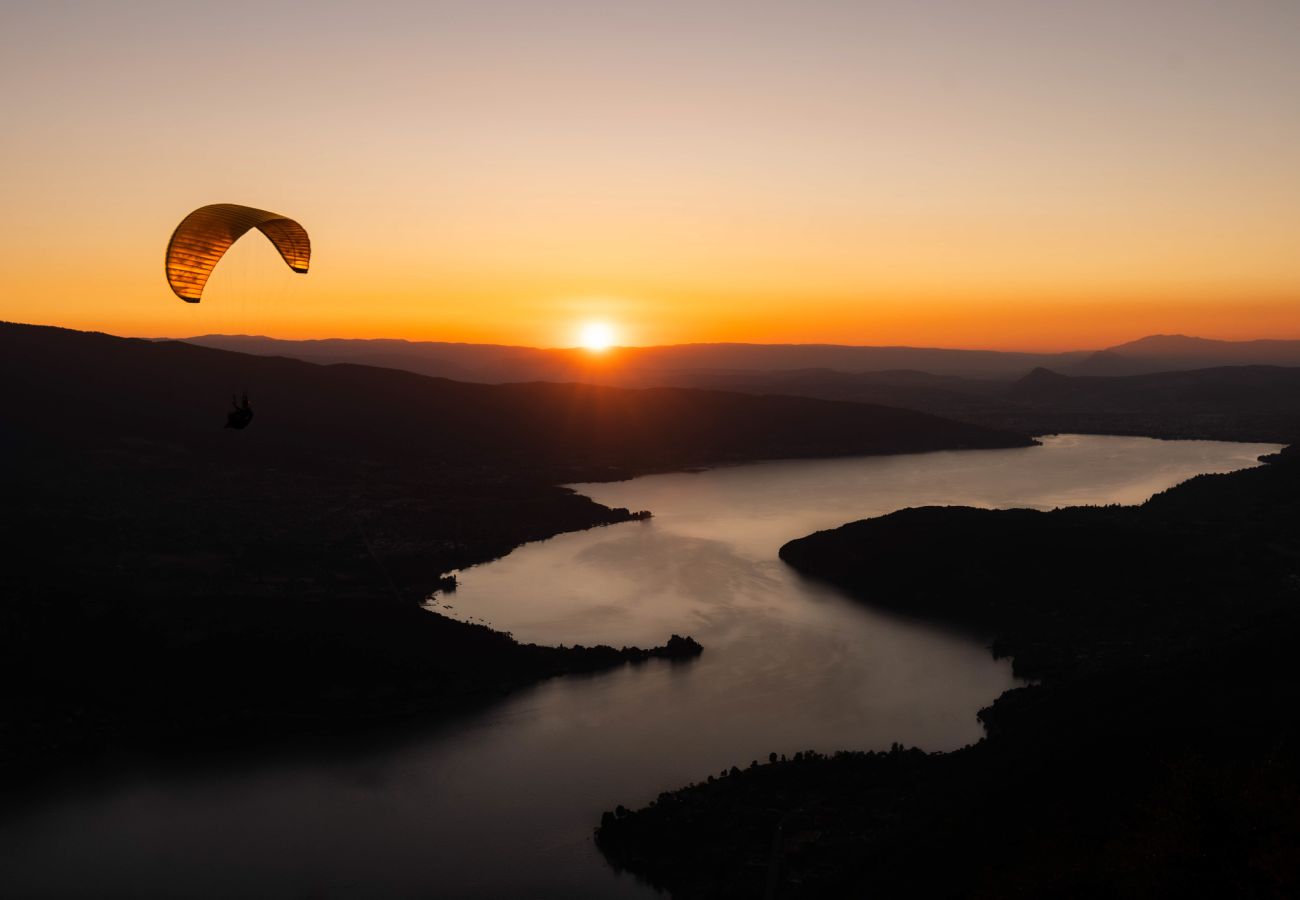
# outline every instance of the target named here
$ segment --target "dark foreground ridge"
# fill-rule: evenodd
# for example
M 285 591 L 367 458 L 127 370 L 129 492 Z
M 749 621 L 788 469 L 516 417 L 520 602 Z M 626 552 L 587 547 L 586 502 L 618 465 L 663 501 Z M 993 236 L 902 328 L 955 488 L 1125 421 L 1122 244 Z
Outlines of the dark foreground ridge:
M 501 556 L 520 544 L 569 531 L 643 518 L 646 513 L 606 508 L 557 485 L 749 459 L 1028 445 L 1029 438 L 901 410 L 851 404 L 685 390 L 634 391 L 573 384 L 469 385 L 389 370 L 249 356 L 172 342 L 150 342 L 44 327 L 0 324 L 0 375 L 8 391 L 0 431 L 5 515 L 0 520 L 0 677 L 13 686 L 0 701 L 0 756 L 12 778 L 26 777 L 33 762 L 50 763 L 110 747 L 253 739 L 277 730 L 317 732 L 365 726 L 377 718 L 458 707 L 552 675 L 601 668 L 651 656 L 690 658 L 699 648 L 682 638 L 658 650 L 536 647 L 517 644 L 509 635 L 437 616 L 418 605 L 451 571 Z M 257 415 L 246 430 L 223 429 L 230 394 L 247 389 Z
M 1300 891 L 1300 685 L 1293 660 L 1300 642 L 1300 453 L 1289 449 L 1261 468 L 1194 479 L 1137 507 L 1080 508 L 1043 512 L 937 508 L 906 510 L 790 542 L 781 557 L 802 572 L 843 586 L 867 602 L 949 621 L 975 624 L 996 634 L 995 652 L 1013 655 L 1018 672 L 1044 681 L 1008 692 L 980 714 L 989 735 L 977 745 L 944 755 L 897 748 L 888 753 L 805 754 L 738 769 L 660 798 L 645 810 L 608 814 L 597 835 L 609 860 L 671 890 L 674 897 L 1290 897 Z

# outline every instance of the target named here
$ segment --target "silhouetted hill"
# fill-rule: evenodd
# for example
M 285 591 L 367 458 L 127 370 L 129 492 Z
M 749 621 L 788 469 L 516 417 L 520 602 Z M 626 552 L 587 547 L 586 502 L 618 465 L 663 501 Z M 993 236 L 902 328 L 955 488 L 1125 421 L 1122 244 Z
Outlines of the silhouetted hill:
M 1073 375 L 1128 375 L 1229 366 L 1300 366 L 1300 341 L 1287 340 L 1224 341 L 1177 335 L 1154 335 L 1099 351 L 1078 362 L 1072 368 L 1066 367 Z
M 1233 365 L 1253 364 L 1300 365 L 1300 341 L 1292 340 L 1261 339 L 1245 341 L 1226 341 L 1179 335 L 1153 335 L 1109 348 L 1113 352 L 1134 357 L 1157 359 L 1176 359 L 1192 357 Z
M 1070 367 L 1071 374 L 1084 375 L 1122 375 L 1139 374 L 1151 371 L 1151 363 L 1146 361 L 1130 359 L 1112 350 L 1103 350 L 1094 353 Z M 1165 366 L 1156 366 L 1157 371 L 1163 371 Z
M 698 381 L 758 393 L 819 397 L 902 406 L 942 416 L 1031 434 L 1056 433 L 1101 433 L 1146 435 L 1155 437 L 1290 442 L 1300 434 L 1300 368 L 1236 366 L 1211 369 L 1110 377 L 1069 375 L 1040 367 L 1012 383 L 913 373 L 885 372 L 852 374 L 822 370 L 784 373 L 703 373 Z
M 1063 410 L 1078 406 L 1093 409 L 1149 409 L 1157 405 L 1172 406 L 1192 412 L 1217 413 L 1232 409 L 1273 410 L 1300 409 L 1300 398 L 1295 391 L 1300 385 L 1300 368 L 1268 366 L 1234 366 L 1123 377 L 1083 377 L 1062 375 L 1046 369 L 1037 369 L 1011 387 L 1007 395 L 1013 399 L 1052 405 Z
M 1018 410 L 1005 410 L 983 417 L 983 421 L 1009 426 L 1034 422 L 1033 432 L 1066 431 L 1148 434 L 1165 437 L 1202 437 L 1236 440 L 1263 440 L 1290 441 L 1300 434 L 1300 368 L 1265 366 L 1234 366 L 1118 377 L 1078 377 L 1039 368 L 1011 386 L 1004 397 L 1020 406 Z
M 542 648 L 516 644 L 508 635 L 434 615 L 418 607 L 446 572 L 500 556 L 523 542 L 635 517 L 628 509 L 608 509 L 557 485 L 573 480 L 616 478 L 643 471 L 759 458 L 1027 444 L 1028 438 L 905 411 L 833 402 L 678 389 L 630 390 L 570 384 L 468 384 L 352 364 L 330 365 L 34 326 L 0 324 L 0 373 L 7 388 L 6 414 L 0 425 L 5 516 L 0 519 L 0 679 L 25 687 L 0 701 L 0 753 L 12 760 L 51 760 L 85 749 L 201 736 L 203 741 L 239 740 L 253 734 L 361 727 L 384 717 L 452 709 L 550 675 L 644 659 L 636 648 Z M 256 417 L 242 433 L 223 429 L 229 394 L 248 388 Z
M 1073 394 L 1072 386 L 1077 380 L 1045 368 L 1040 367 L 1035 369 L 1011 386 L 1006 395 L 1012 399 L 1056 403 L 1072 398 Z
M 674 373 L 673 380 L 679 383 L 755 393 L 813 397 L 903 407 L 926 411 L 943 407 L 951 417 L 960 411 L 968 412 L 1007 406 L 999 398 L 1006 392 L 1007 382 L 979 380 L 907 370 L 888 370 L 877 372 L 848 373 L 825 369 L 810 369 L 773 372 L 755 372 L 740 370 L 705 370 Z
M 906 372 L 843 373 L 826 370 L 757 373 L 712 371 L 679 375 L 696 383 L 758 393 L 816 397 L 907 407 L 944 417 L 1033 434 L 1060 432 L 1134 434 L 1162 437 L 1288 442 L 1300 434 L 1300 394 L 1294 389 L 1300 379 L 1300 368 L 1240 367 L 1116 377 L 1086 377 L 1067 375 L 1040 366 L 1013 383 Z
M 843 586 L 864 602 L 948 622 L 972 624 L 995 634 L 994 653 L 1013 655 L 1017 671 L 1044 681 L 1008 692 L 980 714 L 990 737 L 957 752 L 807 753 L 729 772 L 660 797 L 646 809 L 605 814 L 597 838 L 608 858 L 685 898 L 762 896 L 806 897 L 1288 897 L 1300 890 L 1295 848 L 1300 845 L 1300 681 L 1293 662 L 1300 635 L 1300 454 L 1288 449 L 1262 468 L 1193 479 L 1137 507 L 1075 508 L 1047 512 L 953 508 L 910 509 L 808 536 L 783 546 L 781 558 L 805 574 Z

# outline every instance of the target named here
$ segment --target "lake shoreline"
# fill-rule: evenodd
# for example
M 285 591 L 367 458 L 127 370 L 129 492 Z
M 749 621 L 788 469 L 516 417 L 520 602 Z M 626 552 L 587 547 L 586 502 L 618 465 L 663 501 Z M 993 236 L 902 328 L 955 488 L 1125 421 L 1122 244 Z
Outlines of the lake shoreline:
M 618 529 L 590 528 L 522 544 L 499 561 L 462 570 L 454 592 L 437 595 L 462 619 L 499 625 L 496 631 L 432 615 L 416 605 L 422 571 L 393 563 L 468 550 L 430 542 L 423 511 L 457 515 L 454 504 L 410 505 L 402 484 L 369 481 L 356 509 L 370 547 L 338 539 L 273 557 L 286 566 L 331 572 L 352 598 L 293 599 L 301 586 L 265 576 L 246 582 L 244 607 L 215 581 L 209 598 L 177 608 L 201 642 L 165 630 L 164 640 L 184 648 L 183 671 L 211 670 L 206 681 L 172 679 L 178 704 L 165 711 L 189 741 L 169 739 L 58 768 L 9 803 L 0 827 L 23 853 L 26 884 L 73 884 L 40 866 L 54 852 L 91 872 L 115 859 L 104 883 L 128 892 L 148 853 L 166 853 L 233 894 L 248 892 L 250 866 L 288 891 L 300 885 L 304 859 L 321 878 L 365 877 L 372 896 L 410 896 L 409 883 L 454 896 L 479 892 L 642 900 L 649 888 L 609 867 L 591 840 L 591 825 L 620 799 L 649 798 L 699 772 L 806 747 L 881 747 L 896 739 L 932 749 L 954 749 L 979 737 L 976 712 L 1018 681 L 969 629 L 936 627 L 930 618 L 874 611 L 785 567 L 776 552 L 790 536 L 937 497 L 988 504 L 1052 506 L 1080 496 L 1108 500 L 1144 496 L 1199 471 L 1222 471 L 1242 465 L 1265 448 L 1070 437 L 1029 448 L 979 452 L 773 461 L 617 482 L 586 483 L 533 495 L 542 507 L 573 517 L 651 508 L 654 517 Z M 710 650 L 695 659 L 585 665 L 562 644 L 650 646 L 685 628 Z M 276 648 L 309 626 L 309 646 L 331 648 L 322 658 L 293 655 L 287 668 L 246 641 L 217 640 L 229 622 L 260 621 Z M 152 600 L 119 625 L 108 619 L 99 644 L 112 649 L 116 627 L 151 628 Z M 239 720 L 212 720 L 205 682 L 216 686 L 218 706 L 240 710 Z M 239 530 L 243 547 L 278 529 L 273 518 Z M 318 855 L 313 834 L 352 851 L 340 857 Z M 150 593 L 166 598 L 174 563 L 160 571 Z M 137 675 L 156 695 L 160 668 L 141 664 Z M 355 868 L 349 860 L 392 858 L 383 872 Z M 386 622 L 382 647 L 356 624 Z M 210 852 L 204 834 L 241 823 Z M 385 570 L 402 594 L 382 603 Z M 479 672 L 490 672 L 501 691 L 486 696 Z M 518 687 L 522 679 L 559 670 L 569 674 Z M 292 834 L 293 853 L 264 853 Z M 282 479 L 257 491 L 290 491 L 295 482 Z M 540 833 L 553 847 L 544 860 L 535 851 Z M 213 870 L 212 861 L 242 859 L 236 869 Z M 468 703 L 431 704 L 428 697 L 459 697 Z M 158 721 L 160 710 L 144 708 L 141 721 Z M 321 523 L 345 525 L 349 517 L 330 514 Z M 203 732 L 188 728 L 200 716 L 211 720 Z M 143 844 L 129 835 L 158 830 Z
M 481 711 L 552 679 L 599 674 L 655 662 L 672 665 L 688 664 L 706 649 L 689 636 L 672 635 L 664 644 L 654 647 L 583 645 L 552 647 L 518 643 L 504 633 L 473 624 L 467 627 L 489 633 L 499 644 L 499 651 L 511 657 L 505 677 L 462 685 L 457 692 L 429 691 L 402 696 L 362 699 L 345 707 L 336 705 L 320 710 L 286 710 L 223 719 L 198 712 L 205 724 L 173 730 L 137 731 L 126 739 L 106 740 L 99 734 L 61 734 L 57 744 L 19 748 L 30 752 L 24 756 L 10 748 L 0 783 L 13 794 L 35 794 L 65 778 L 78 778 L 142 767 L 188 766 L 235 757 L 254 759 L 261 755 L 319 751 L 321 740 L 328 745 L 344 739 L 360 738 L 382 742 L 412 729 L 428 729 Z M 437 613 L 422 611 L 456 627 L 464 624 Z M 522 672 L 513 656 L 525 659 Z
M 1288 512 L 1300 494 L 1300 453 L 1288 448 L 1255 468 L 1194 478 L 1136 507 L 1031 510 L 909 509 L 801 538 L 781 548 L 785 562 L 862 600 L 948 621 L 979 622 L 997 633 L 992 652 L 1014 657 L 1017 673 L 1043 681 L 1007 692 L 979 714 L 989 737 L 961 751 L 932 754 L 897 747 L 890 753 L 804 754 L 727 772 L 661 796 L 647 808 L 608 812 L 597 829 L 597 842 L 611 863 L 683 898 L 757 896 L 778 886 L 780 897 L 844 896 L 870 887 L 873 896 L 1034 896 L 1111 891 L 1121 879 L 1146 878 L 1146 895 L 1219 895 L 1245 883 L 1286 894 L 1295 875 L 1264 860 L 1300 835 L 1258 791 L 1287 792 L 1300 772 L 1300 723 L 1289 705 L 1300 693 L 1289 659 L 1300 628 L 1287 554 L 1300 540 Z M 1275 829 L 1277 836 L 1251 842 L 1243 858 L 1194 833 L 1170 833 L 1161 816 L 1202 816 L 1211 807 L 1221 828 Z M 1096 842 L 1098 835 L 1127 833 L 1135 835 L 1132 850 Z M 947 861 L 938 871 L 924 862 L 937 854 Z M 1005 553 L 1012 568 L 988 565 Z M 1092 560 L 1083 570 L 1069 561 Z

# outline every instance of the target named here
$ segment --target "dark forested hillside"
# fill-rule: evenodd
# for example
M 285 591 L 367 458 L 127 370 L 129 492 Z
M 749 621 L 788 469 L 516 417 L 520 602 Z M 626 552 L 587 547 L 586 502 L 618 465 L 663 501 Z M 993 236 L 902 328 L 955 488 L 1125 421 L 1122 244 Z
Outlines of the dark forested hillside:
M 778 373 L 695 373 L 692 383 L 759 393 L 816 397 L 900 406 L 965 421 L 1034 434 L 1074 432 L 1146 435 L 1155 437 L 1288 442 L 1300 434 L 1300 368 L 1273 366 L 1226 366 L 1206 369 L 1121 376 L 1079 376 L 1039 367 L 1012 382 L 971 379 L 914 372 L 847 373 L 824 370 Z
M 1068 376 L 1043 369 L 1035 370 L 1010 388 L 1005 398 L 1019 405 L 1020 409 L 986 417 L 988 422 L 1012 423 L 1034 421 L 1039 431 L 1058 430 L 1145 434 L 1164 436 L 1288 442 L 1300 434 L 1300 368 L 1256 365 L 1223 367 L 1127 376 Z

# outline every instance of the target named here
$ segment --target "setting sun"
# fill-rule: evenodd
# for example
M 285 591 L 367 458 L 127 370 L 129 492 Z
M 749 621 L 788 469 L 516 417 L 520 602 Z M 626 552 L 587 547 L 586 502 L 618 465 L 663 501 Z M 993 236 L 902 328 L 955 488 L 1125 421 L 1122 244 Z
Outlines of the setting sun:
M 599 322 L 592 322 L 582 325 L 579 341 L 581 346 L 590 351 L 601 352 L 607 349 L 614 343 L 615 335 L 613 327 L 607 323 Z

